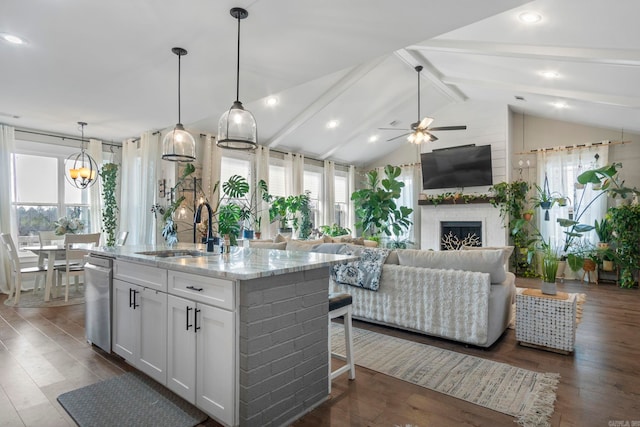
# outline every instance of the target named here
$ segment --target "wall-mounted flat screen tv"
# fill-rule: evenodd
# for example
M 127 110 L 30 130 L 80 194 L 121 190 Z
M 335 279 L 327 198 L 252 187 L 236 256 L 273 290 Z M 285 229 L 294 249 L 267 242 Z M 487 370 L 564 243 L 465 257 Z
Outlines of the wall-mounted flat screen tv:
M 467 145 L 457 147 L 438 149 L 428 153 L 421 153 L 421 162 L 423 182 L 423 189 L 435 189 L 493 185 L 492 172 L 491 145 L 481 146 Z

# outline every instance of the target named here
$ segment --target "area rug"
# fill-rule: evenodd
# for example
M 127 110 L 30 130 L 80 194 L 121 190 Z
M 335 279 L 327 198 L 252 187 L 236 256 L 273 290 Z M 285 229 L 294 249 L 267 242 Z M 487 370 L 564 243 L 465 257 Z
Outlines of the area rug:
M 515 417 L 520 425 L 528 427 L 549 426 L 549 417 L 553 414 L 556 395 L 555 391 L 560 377 L 558 373 L 539 373 L 509 365 L 405 340 L 353 327 L 353 339 L 355 363 L 360 366 L 457 398 Z M 343 326 L 333 324 L 331 340 L 333 351 L 339 354 L 345 354 Z
M 128 372 L 128 373 L 81 388 L 58 396 L 57 400 L 80 427 L 118 427 L 127 426 L 150 427 L 189 427 L 197 425 L 207 419 L 207 415 L 174 394 L 154 381 L 138 373 Z
M 77 292 L 74 287 L 73 283 L 69 289 L 69 300 L 65 302 L 64 293 L 64 287 L 58 291 L 58 296 L 54 297 L 52 291 L 49 302 L 44 302 L 44 292 L 41 288 L 34 294 L 33 290 L 23 291 L 21 294 L 19 303 L 17 307 L 27 308 L 48 307 L 57 307 L 81 304 L 85 303 L 84 290 L 81 286 Z M 4 304 L 8 306 L 14 306 L 13 302 L 13 298 L 4 301 Z

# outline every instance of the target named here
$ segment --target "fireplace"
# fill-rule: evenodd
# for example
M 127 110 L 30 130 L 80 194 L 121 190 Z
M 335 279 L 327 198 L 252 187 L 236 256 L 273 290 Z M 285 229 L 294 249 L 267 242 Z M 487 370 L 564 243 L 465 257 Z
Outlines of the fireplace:
M 463 246 L 482 246 L 482 221 L 441 221 L 440 244 L 440 250 L 455 250 L 459 249 Z

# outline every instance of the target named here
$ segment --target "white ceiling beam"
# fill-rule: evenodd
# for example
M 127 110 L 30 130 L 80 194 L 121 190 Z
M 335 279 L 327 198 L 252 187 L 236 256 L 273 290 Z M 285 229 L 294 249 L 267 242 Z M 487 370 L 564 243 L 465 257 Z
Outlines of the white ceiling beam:
M 382 56 L 351 69 L 348 73 L 325 92 L 280 129 L 266 144 L 269 148 L 275 148 L 282 142 L 285 137 L 293 132 L 308 121 L 325 108 L 348 89 L 370 72 L 387 58 Z
M 426 78 L 433 84 L 435 88 L 454 102 L 463 102 L 467 100 L 467 96 L 458 88 L 447 84 L 442 80 L 443 76 L 425 57 L 419 57 L 413 52 L 406 49 L 401 49 L 394 52 L 397 57 L 414 69 L 418 65 L 422 65 L 423 69 L 421 73 L 421 77 Z
M 463 85 L 467 85 L 521 94 L 526 93 L 538 96 L 540 95 L 581 101 L 599 104 L 616 106 L 628 108 L 640 108 L 640 99 L 633 97 L 610 95 L 592 92 L 569 90 L 564 90 L 534 86 L 505 83 L 501 81 L 479 80 L 462 78 L 448 77 L 443 80 L 448 84 Z
M 544 60 L 551 60 L 592 63 L 625 66 L 640 66 L 640 50 L 628 49 L 604 49 L 527 45 L 503 43 L 482 42 L 462 40 L 431 40 L 420 44 L 407 47 L 409 51 L 428 52 L 436 51 L 463 54 L 496 56 Z

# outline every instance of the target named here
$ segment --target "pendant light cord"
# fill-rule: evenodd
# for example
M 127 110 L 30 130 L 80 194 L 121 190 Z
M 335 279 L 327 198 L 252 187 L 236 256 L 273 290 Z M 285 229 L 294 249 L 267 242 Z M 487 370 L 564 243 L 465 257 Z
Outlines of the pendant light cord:
M 178 54 L 178 104 L 178 123 L 181 123 L 181 56 L 182 55 Z
M 239 79 L 240 57 L 240 24 L 241 18 L 239 13 L 237 16 L 238 27 L 237 42 L 237 62 L 236 83 L 236 102 L 239 102 Z
M 418 80 L 418 116 L 417 121 L 419 124 L 421 120 L 420 103 L 420 72 L 419 70 L 417 74 Z

